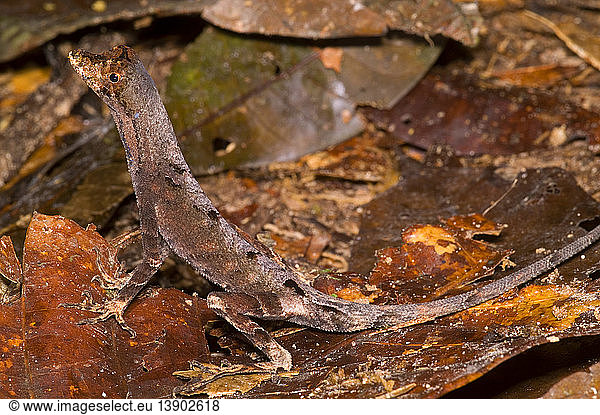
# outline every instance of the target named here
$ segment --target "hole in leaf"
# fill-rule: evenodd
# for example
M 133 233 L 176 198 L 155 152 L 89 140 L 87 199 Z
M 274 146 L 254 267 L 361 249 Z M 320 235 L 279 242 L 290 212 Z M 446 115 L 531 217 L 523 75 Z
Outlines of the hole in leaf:
M 561 191 L 560 188 L 557 183 L 551 182 L 553 183 L 549 183 L 546 187 L 546 193 L 551 194 L 560 194 Z
M 586 230 L 587 231 L 593 230 L 596 226 L 600 225 L 600 217 L 596 217 L 594 218 L 589 220 L 585 220 L 579 223 L 579 226 Z
M 283 285 L 294 290 L 298 295 L 303 296 L 305 295 L 304 290 L 302 290 L 298 284 L 294 281 L 289 279 L 285 281 Z
M 221 157 L 229 153 L 235 149 L 236 145 L 233 141 L 220 137 L 215 137 L 212 142 L 213 150 L 216 156 Z

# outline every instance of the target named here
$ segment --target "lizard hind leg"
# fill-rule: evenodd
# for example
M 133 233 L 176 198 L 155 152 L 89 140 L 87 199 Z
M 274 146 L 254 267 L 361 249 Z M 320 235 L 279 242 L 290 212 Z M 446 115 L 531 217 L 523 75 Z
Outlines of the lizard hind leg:
M 256 297 L 241 293 L 219 292 L 211 292 L 207 298 L 207 305 L 217 314 L 228 322 L 236 329 L 245 335 L 249 341 L 269 358 L 270 362 L 269 366 L 275 370 L 280 367 L 288 371 L 292 365 L 292 359 L 290 353 L 279 344 L 275 340 L 267 331 L 250 318 L 277 319 L 281 319 L 281 311 L 269 310 L 270 307 L 265 307 L 265 301 L 259 301 Z M 278 300 L 272 295 L 266 294 L 260 296 L 262 300 L 266 300 L 277 308 Z

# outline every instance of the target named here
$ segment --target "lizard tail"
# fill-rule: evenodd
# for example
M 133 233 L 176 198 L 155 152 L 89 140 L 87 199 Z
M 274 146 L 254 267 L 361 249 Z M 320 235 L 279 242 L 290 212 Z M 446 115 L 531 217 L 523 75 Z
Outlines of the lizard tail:
M 554 268 L 582 251 L 600 239 L 600 224 L 586 234 L 549 255 L 534 262 L 529 265 L 506 276 L 469 292 L 429 302 L 394 306 L 384 306 L 381 314 L 374 326 L 382 327 L 389 325 L 408 326 L 432 320 L 438 317 L 454 313 L 477 305 L 494 298 Z M 402 313 L 406 318 L 402 319 Z
M 351 331 L 390 326 L 405 327 L 429 321 L 439 317 L 461 311 L 479 304 L 496 297 L 554 268 L 585 249 L 600 239 L 600 224 L 586 234 L 551 254 L 539 260 L 500 279 L 468 292 L 428 302 L 396 305 L 378 306 L 350 302 L 332 298 L 323 294 L 320 299 L 321 305 L 341 312 L 344 318 L 336 319 L 335 324 L 337 331 L 344 331 L 340 326 L 345 324 L 345 331 Z M 324 330 L 329 330 L 328 323 L 318 327 Z

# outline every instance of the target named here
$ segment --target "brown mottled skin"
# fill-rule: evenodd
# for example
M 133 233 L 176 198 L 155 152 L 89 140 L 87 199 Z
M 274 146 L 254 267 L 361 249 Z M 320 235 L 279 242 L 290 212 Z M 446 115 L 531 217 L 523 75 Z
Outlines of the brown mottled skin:
M 143 260 L 113 300 L 104 304 L 78 306 L 101 314 L 87 323 L 114 317 L 127 329 L 123 317 L 125 309 L 150 279 L 170 252 L 175 253 L 210 281 L 221 287 L 223 291 L 209 293 L 207 300 L 208 306 L 239 330 L 269 358 L 273 367 L 291 368 L 292 356 L 252 319 L 281 320 L 332 332 L 351 332 L 370 328 L 413 325 L 468 308 L 495 297 L 549 270 L 586 248 L 600 237 L 600 226 L 565 247 L 526 267 L 470 292 L 424 303 L 381 306 L 355 303 L 335 298 L 314 289 L 273 253 L 223 218 L 195 180 L 181 152 L 171 123 L 153 81 L 132 49 L 126 46 L 117 46 L 105 53 L 95 54 L 82 50 L 72 51 L 69 57 L 72 65 L 88 85 L 110 108 L 126 151 L 127 161 L 139 207 L 143 250 Z

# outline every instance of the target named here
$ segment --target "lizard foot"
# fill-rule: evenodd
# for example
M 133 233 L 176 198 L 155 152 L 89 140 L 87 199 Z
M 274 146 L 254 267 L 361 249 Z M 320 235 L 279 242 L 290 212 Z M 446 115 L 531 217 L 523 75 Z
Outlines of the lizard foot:
M 284 369 L 285 371 L 289 371 L 292 366 L 292 357 L 290 353 L 276 342 L 272 342 L 274 343 L 268 345 L 265 351 L 270 360 L 269 362 L 265 362 L 257 364 L 258 365 L 265 368 L 276 372 L 280 368 Z
M 270 371 L 276 371 L 279 367 L 287 371 L 292 367 L 292 358 L 290 353 L 284 348 L 263 328 L 249 317 L 264 318 L 270 316 L 278 317 L 279 308 L 274 311 L 262 307 L 274 298 L 270 295 L 261 295 L 262 303 L 257 300 L 257 298 L 240 293 L 212 292 L 207 296 L 207 305 L 211 309 L 218 315 L 222 317 L 234 327 L 248 338 L 252 344 L 264 353 L 268 358 L 270 362 L 260 363 L 261 367 Z
M 276 351 L 272 351 L 268 355 L 270 361 L 266 362 L 255 363 L 256 366 L 262 369 L 266 370 L 270 372 L 277 372 L 280 368 L 285 371 L 289 371 L 292 366 L 292 358 L 290 353 L 282 348 Z
M 129 326 L 128 326 L 123 317 L 123 314 L 128 304 L 125 302 L 117 300 L 113 300 L 100 304 L 94 303 L 88 290 L 82 293 L 86 297 L 82 303 L 60 303 L 58 307 L 73 308 L 98 313 L 98 316 L 81 320 L 82 321 L 77 322 L 78 325 L 93 324 L 107 320 L 113 316 L 121 328 L 129 333 L 132 338 L 136 337 L 135 331 Z

